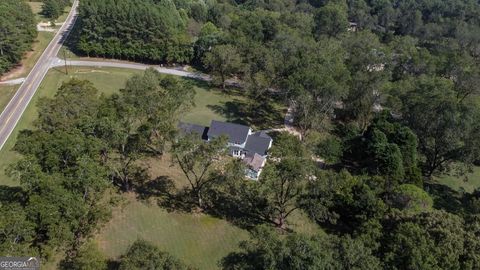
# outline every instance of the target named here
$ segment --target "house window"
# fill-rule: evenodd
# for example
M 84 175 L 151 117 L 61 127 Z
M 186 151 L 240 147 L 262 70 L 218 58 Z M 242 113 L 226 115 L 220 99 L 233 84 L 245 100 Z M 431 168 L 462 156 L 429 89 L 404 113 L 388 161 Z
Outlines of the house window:
M 240 151 L 238 150 L 234 150 L 233 153 L 234 156 L 236 156 L 240 155 Z

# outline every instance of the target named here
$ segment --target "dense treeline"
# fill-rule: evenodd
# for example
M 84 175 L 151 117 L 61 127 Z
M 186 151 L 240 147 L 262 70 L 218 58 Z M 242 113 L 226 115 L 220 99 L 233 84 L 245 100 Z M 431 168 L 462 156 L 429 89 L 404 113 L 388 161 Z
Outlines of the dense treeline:
M 80 11 L 80 18 L 77 26 L 78 32 L 76 49 L 89 56 L 106 56 L 116 58 L 141 61 L 168 62 L 189 62 L 192 53 L 190 38 L 185 32 L 187 17 L 184 13 L 176 9 L 175 4 L 170 0 L 161 1 L 145 0 L 140 1 L 128 0 L 115 1 L 111 0 L 103 1 L 86 0 L 81 2 Z
M 29 50 L 36 36 L 36 26 L 34 16 L 29 6 L 24 1 L 10 0 L 6 0 L 0 2 L 0 75 L 4 74 L 7 71 L 20 62 L 25 52 Z
M 451 172 L 466 172 L 479 158 L 478 125 L 479 107 L 471 98 L 480 92 L 479 42 L 480 30 L 480 6 L 475 0 L 447 1 L 430 0 L 408 1 L 319 1 L 295 2 L 219 1 L 206 3 L 193 1 L 103 1 L 83 1 L 76 48 L 86 55 L 105 56 L 134 60 L 161 62 L 190 62 L 212 73 L 216 82 L 224 88 L 226 79 L 234 75 L 241 79 L 250 95 L 261 103 L 275 89 L 279 90 L 286 103 L 292 106 L 297 126 L 305 140 L 312 139 L 315 146 L 325 146 L 324 142 L 315 142 L 316 134 L 331 131 L 330 142 L 336 142 L 334 159 L 361 169 L 365 165 L 360 156 L 350 155 L 360 149 L 351 149 L 351 142 L 364 136 L 377 112 L 388 109 L 396 117 L 395 121 L 411 130 L 416 137 L 418 153 L 414 154 L 417 164 L 406 165 L 415 171 L 416 178 Z M 387 145 L 384 161 L 389 160 L 400 166 L 399 150 L 392 145 Z M 321 147 L 315 152 L 322 153 Z

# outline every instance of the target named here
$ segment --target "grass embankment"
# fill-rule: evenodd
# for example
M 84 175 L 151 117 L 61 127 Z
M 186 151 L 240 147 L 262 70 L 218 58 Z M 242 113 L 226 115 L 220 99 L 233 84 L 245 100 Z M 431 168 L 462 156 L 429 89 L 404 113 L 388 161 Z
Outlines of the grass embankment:
M 19 87 L 19 85 L 0 85 L 0 114 L 14 95 Z

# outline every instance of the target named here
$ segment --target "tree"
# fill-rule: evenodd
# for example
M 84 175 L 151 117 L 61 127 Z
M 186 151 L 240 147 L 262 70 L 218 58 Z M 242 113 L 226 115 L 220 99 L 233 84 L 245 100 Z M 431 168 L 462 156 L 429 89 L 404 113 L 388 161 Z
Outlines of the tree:
M 404 82 L 400 84 L 402 88 L 407 90 L 401 96 L 404 106 L 402 111 L 406 124 L 418 135 L 419 148 L 424 157 L 423 166 L 424 175 L 429 177 L 436 173 L 440 173 L 448 171 L 452 162 L 462 162 L 467 165 L 471 163 L 477 155 L 478 151 L 478 146 L 475 137 L 471 135 L 477 131 L 476 117 L 479 115 L 476 108 L 467 104 L 458 103 L 451 81 L 442 78 L 422 76 L 416 80 L 414 85 L 412 81 Z
M 341 140 L 336 137 L 332 136 L 328 136 L 328 137 L 320 139 L 319 141 L 314 144 L 315 149 L 315 153 L 321 158 L 325 160 L 326 162 L 331 163 L 336 163 L 340 161 L 343 153 L 343 146 Z M 307 140 L 309 139 L 308 137 Z
M 305 166 L 303 160 L 290 157 L 277 162 L 270 161 L 269 165 L 265 169 L 261 178 L 259 187 L 260 191 L 260 195 L 266 202 L 267 206 L 266 210 L 271 220 L 278 228 L 285 229 L 287 225 L 287 219 L 298 207 L 295 200 L 303 193 L 304 186 L 309 176 L 308 171 Z
M 251 240 L 240 243 L 241 252 L 231 253 L 221 261 L 224 270 L 243 269 L 299 269 L 325 269 L 333 263 L 333 255 L 331 251 L 322 247 L 321 243 L 302 235 L 289 235 L 284 239 L 280 238 L 277 233 L 266 227 L 257 227 L 252 231 Z
M 290 269 L 294 270 L 298 269 L 353 269 L 358 270 L 377 269 L 381 269 L 379 260 L 373 256 L 371 250 L 363 245 L 361 241 L 353 239 L 349 237 L 338 237 L 326 235 L 311 237 L 301 234 L 292 233 L 286 236 L 281 236 L 270 228 L 259 226 L 252 231 L 250 240 L 242 242 L 240 245 L 241 251 L 231 253 L 221 261 L 224 270 L 237 269 Z
M 42 13 L 47 17 L 54 20 L 58 19 L 63 13 L 66 5 L 64 0 L 44 0 L 42 8 Z
M 380 259 L 374 256 L 372 250 L 367 246 L 363 243 L 361 239 L 353 239 L 348 235 L 339 237 L 332 235 L 328 238 L 328 243 L 333 251 L 334 258 L 335 264 L 335 269 L 346 269 L 367 270 L 382 269 Z
M 385 46 L 381 44 L 377 36 L 370 32 L 366 31 L 361 31 L 353 34 L 344 36 L 343 41 L 344 48 L 348 53 L 346 63 L 351 75 L 352 80 L 350 81 L 348 94 L 343 100 L 345 107 L 346 118 L 355 120 L 363 131 L 367 128 L 374 114 L 374 110 L 375 106 L 380 104 L 380 97 L 386 88 L 388 80 L 390 76 L 389 67 L 389 54 Z
M 95 128 L 96 137 L 97 136 L 107 143 L 108 147 L 105 147 L 101 152 L 103 161 L 110 169 L 115 184 L 125 191 L 131 191 L 135 185 L 145 180 L 145 170 L 136 162 L 142 157 L 145 144 L 142 138 L 138 133 L 139 124 L 132 108 L 126 104 L 124 102 L 119 95 L 114 94 L 109 98 L 104 99 L 102 104 L 99 110 L 97 122 Z
M 465 218 L 465 232 L 464 253 L 461 259 L 462 264 L 461 269 L 477 269 L 480 265 L 480 258 L 479 254 L 480 248 L 480 243 L 478 240 L 480 233 L 480 217 L 477 215 L 470 215 Z
M 98 91 L 91 82 L 84 80 L 72 79 L 63 83 L 55 94 L 52 99 L 44 98 L 40 99 L 38 103 L 39 116 L 35 123 L 37 127 L 48 132 L 52 132 L 59 129 L 64 130 L 68 130 L 75 128 L 83 131 L 88 134 L 93 134 L 93 127 L 98 109 L 99 103 L 99 96 Z
M 312 131 L 325 129 L 325 123 L 332 117 L 336 105 L 346 94 L 348 90 L 347 82 L 350 80 L 348 71 L 344 63 L 346 53 L 338 42 L 332 39 L 327 39 L 318 43 L 297 41 L 301 44 L 292 44 L 298 52 L 299 56 L 291 55 L 292 67 L 287 67 L 285 71 L 287 74 L 279 76 L 282 81 L 280 86 L 283 87 L 289 101 L 292 101 L 294 123 L 304 137 L 308 131 Z
M 411 223 L 404 223 L 398 226 L 392 239 L 391 238 L 390 251 L 386 255 L 385 261 L 387 262 L 387 266 L 392 269 L 434 269 L 438 268 L 435 256 L 435 254 L 431 251 L 435 244 L 426 234 L 424 230 L 418 225 Z
M 337 197 L 344 196 L 348 196 L 350 185 L 356 180 L 345 170 L 338 173 L 329 171 L 321 172 L 316 175 L 317 179 L 308 183 L 304 193 L 299 200 L 299 205 L 309 216 L 313 221 L 320 223 L 329 223 L 336 224 L 340 213 L 332 211 L 337 203 Z
M 402 157 L 399 147 L 395 144 L 389 143 L 385 134 L 379 130 L 374 128 L 369 130 L 368 129 L 366 136 L 368 141 L 367 146 L 368 155 L 374 159 L 374 169 L 377 174 L 382 175 L 386 177 L 391 179 L 395 183 L 400 181 L 405 178 Z
M 269 151 L 270 156 L 275 159 L 282 159 L 292 157 L 296 157 L 302 159 L 309 160 L 309 152 L 305 145 L 300 141 L 298 137 L 287 132 L 281 132 L 275 139 L 272 147 Z
M 123 255 L 120 260 L 119 270 L 175 270 L 190 269 L 169 254 L 161 251 L 156 247 L 149 243 L 144 240 L 137 240 L 130 246 L 126 254 Z
M 237 50 L 234 46 L 230 45 L 217 45 L 211 49 L 211 51 L 207 52 L 203 60 L 205 67 L 211 70 L 213 74 L 219 77 L 222 89 L 226 89 L 226 80 L 228 76 L 237 72 L 240 71 L 242 64 L 242 60 Z
M 363 134 L 348 139 L 349 135 L 341 135 L 345 137 L 344 147 L 345 149 L 343 156 L 344 160 L 353 164 L 360 168 L 367 168 L 370 173 L 376 175 L 381 175 L 387 179 L 391 188 L 398 183 L 412 183 L 421 186 L 423 182 L 419 165 L 417 148 L 418 144 L 418 140 L 414 132 L 398 120 L 394 119 L 389 111 L 384 111 L 376 116 Z
M 371 230 L 377 229 L 372 224 L 382 219 L 387 209 L 386 205 L 380 197 L 380 193 L 384 191 L 384 180 L 374 177 L 370 178 L 366 177 L 354 177 L 345 171 L 339 173 L 331 172 L 320 172 L 316 174 L 316 179 L 309 182 L 304 193 L 299 200 L 299 204 L 310 217 L 314 221 L 340 234 L 348 233 L 356 235 L 369 234 Z
M 172 158 L 180 167 L 188 181 L 190 185 L 190 192 L 198 207 L 203 208 L 204 206 L 204 189 L 215 179 L 209 177 L 210 170 L 213 169 L 219 159 L 221 159 L 225 152 L 227 144 L 227 139 L 224 137 L 219 137 L 211 140 L 207 143 L 202 140 L 197 134 L 190 134 L 185 136 L 181 136 L 172 146 Z
M 20 62 L 25 52 L 30 49 L 33 42 L 37 35 L 35 18 L 29 6 L 25 2 L 13 0 L 0 1 L 0 76 L 2 75 Z
M 192 47 L 190 38 L 186 33 L 187 16 L 182 10 L 177 8 L 174 2 L 170 0 L 162 1 L 150 1 L 120 0 L 113 4 L 109 1 L 83 0 L 80 5 L 78 23 L 81 27 L 75 28 L 73 45 L 75 50 L 89 56 L 101 56 L 154 63 L 163 62 L 177 62 L 182 63 L 191 61 L 192 55 Z
M 384 255 L 387 269 L 460 269 L 460 259 L 464 253 L 464 236 L 465 232 L 462 224 L 463 220 L 458 216 L 437 210 L 418 214 L 410 217 L 399 218 L 399 220 L 394 222 L 393 228 L 387 228 L 387 233 L 382 241 L 384 244 L 382 257 Z
M 108 147 L 102 150 L 104 162 L 110 165 L 114 181 L 125 191 L 131 191 L 137 184 L 141 184 L 146 178 L 146 170 L 138 161 L 143 156 L 148 153 L 160 156 L 163 155 L 167 142 L 173 140 L 179 116 L 192 105 L 194 93 L 191 86 L 171 77 L 163 77 L 156 70 L 149 69 L 142 75 L 134 76 L 128 80 L 125 88 L 120 90 L 120 94 L 115 94 L 107 98 L 103 98 L 99 107 L 94 126 L 94 132 L 95 136 L 102 139 Z
M 136 127 L 141 138 L 145 143 L 146 150 L 160 156 L 164 153 L 166 143 L 172 140 L 180 117 L 185 112 L 192 106 L 195 93 L 191 85 L 185 83 L 171 76 L 163 76 L 157 71 L 153 69 L 147 69 L 143 74 L 134 76 L 127 81 L 125 88 L 120 90 L 123 106 L 128 106 L 132 116 L 138 124 Z
M 3 202 L 0 206 L 0 213 L 9 218 L 3 218 L 0 222 L 0 251 L 4 254 L 10 256 L 31 253 L 29 246 L 31 242 L 35 237 L 35 224 L 29 219 L 25 210 L 21 205 L 15 202 L 7 204 Z
M 315 15 L 316 28 L 316 32 L 317 36 L 325 35 L 332 36 L 336 36 L 342 33 L 347 31 L 348 26 L 347 8 L 345 4 L 330 2 L 323 6 L 318 9 Z
M 394 207 L 410 213 L 415 213 L 424 212 L 432 210 L 433 204 L 433 200 L 428 193 L 427 193 L 422 189 L 414 185 L 410 184 L 405 184 L 395 187 L 390 196 L 390 204 Z
M 85 243 L 80 249 L 78 253 L 74 258 L 69 261 L 64 261 L 61 265 L 61 269 L 70 270 L 107 270 L 107 262 L 105 257 L 98 248 L 96 244 L 92 242 Z

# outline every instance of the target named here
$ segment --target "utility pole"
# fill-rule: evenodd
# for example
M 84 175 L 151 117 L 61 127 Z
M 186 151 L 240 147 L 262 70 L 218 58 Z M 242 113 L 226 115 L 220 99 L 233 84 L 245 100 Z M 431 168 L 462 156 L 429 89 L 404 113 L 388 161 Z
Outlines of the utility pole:
M 65 68 L 65 73 L 68 75 L 67 59 L 66 54 L 66 50 L 64 47 L 63 52 L 64 56 Z

